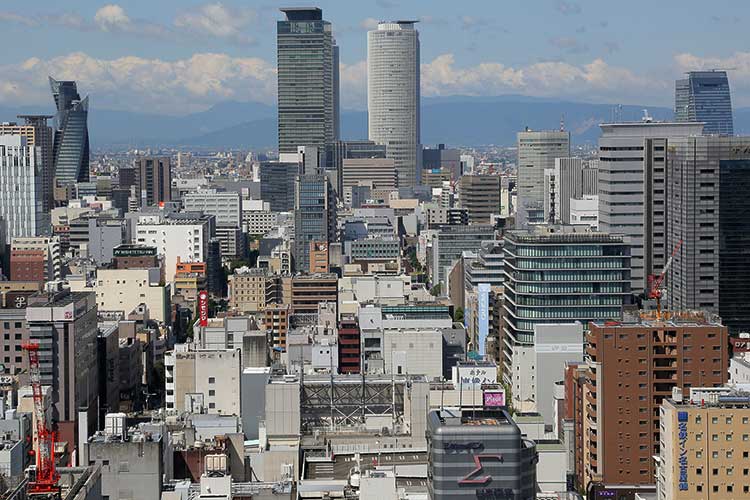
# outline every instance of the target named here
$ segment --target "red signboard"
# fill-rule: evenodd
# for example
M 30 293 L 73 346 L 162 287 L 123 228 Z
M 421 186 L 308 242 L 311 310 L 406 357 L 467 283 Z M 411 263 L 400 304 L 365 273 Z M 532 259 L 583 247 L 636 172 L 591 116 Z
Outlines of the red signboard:
M 734 352 L 746 352 L 750 351 L 750 339 L 746 338 L 730 337 L 730 342 L 732 346 Z
M 204 290 L 199 292 L 198 299 L 199 323 L 200 327 L 206 327 L 208 320 L 208 292 Z

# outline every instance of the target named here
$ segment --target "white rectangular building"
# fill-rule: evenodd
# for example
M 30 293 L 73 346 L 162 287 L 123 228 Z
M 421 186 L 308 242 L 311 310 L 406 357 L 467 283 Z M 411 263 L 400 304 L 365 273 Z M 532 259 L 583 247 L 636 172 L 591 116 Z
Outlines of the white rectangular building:
M 164 256 L 165 274 L 167 282 L 172 283 L 175 275 L 177 260 L 179 256 L 181 262 L 207 262 L 209 250 L 209 241 L 215 234 L 215 217 L 194 213 L 154 215 L 143 215 L 138 217 L 133 243 L 154 246 L 157 250 L 157 254 Z
M 10 244 L 13 238 L 38 236 L 45 233 L 49 230 L 49 215 L 43 211 L 43 178 L 41 164 L 41 148 L 30 146 L 26 137 L 19 135 L 0 135 L 0 220 L 5 226 L 0 234 L 5 233 L 3 244 Z

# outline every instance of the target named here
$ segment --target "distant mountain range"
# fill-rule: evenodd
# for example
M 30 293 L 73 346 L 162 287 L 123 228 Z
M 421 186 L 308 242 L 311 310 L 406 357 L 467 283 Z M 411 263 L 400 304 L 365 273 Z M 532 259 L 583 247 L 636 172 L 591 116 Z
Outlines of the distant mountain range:
M 458 96 L 422 98 L 422 141 L 426 146 L 441 143 L 466 146 L 489 145 L 509 146 L 515 144 L 516 132 L 528 127 L 535 129 L 557 129 L 562 119 L 566 128 L 571 131 L 575 144 L 594 143 L 599 135 L 599 123 L 611 121 L 617 105 L 583 103 L 544 98 L 509 95 L 493 97 Z M 92 109 L 90 113 L 90 134 L 93 147 L 130 146 L 134 147 L 159 146 L 187 146 L 207 148 L 234 148 L 249 149 L 274 148 L 277 140 L 276 107 L 254 102 L 223 102 L 203 112 L 178 117 L 122 111 Z M 342 136 L 345 140 L 367 138 L 367 114 L 363 111 L 343 111 L 341 116 Z M 672 119 L 672 110 L 668 108 L 634 105 L 620 107 L 618 113 L 622 120 L 640 120 L 645 107 L 654 119 Z M 13 121 L 19 113 L 52 113 L 52 108 L 38 107 L 15 108 L 0 105 L 0 121 Z M 739 134 L 750 134 L 750 108 L 739 108 L 734 110 L 735 132 Z

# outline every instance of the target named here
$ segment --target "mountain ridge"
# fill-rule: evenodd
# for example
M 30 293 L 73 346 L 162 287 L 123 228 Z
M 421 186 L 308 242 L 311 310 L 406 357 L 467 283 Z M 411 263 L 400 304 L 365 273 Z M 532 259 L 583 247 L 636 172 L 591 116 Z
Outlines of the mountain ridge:
M 672 109 L 656 106 L 574 102 L 569 100 L 512 95 L 494 96 L 457 96 L 423 97 L 421 110 L 422 142 L 426 145 L 441 143 L 460 146 L 486 145 L 509 146 L 515 144 L 515 133 L 527 127 L 534 129 L 557 129 L 562 121 L 571 134 L 574 144 L 595 143 L 599 135 L 599 123 L 611 121 L 617 108 L 623 121 L 639 121 L 645 108 L 654 119 L 672 119 Z M 268 149 L 275 148 L 277 135 L 276 110 L 274 106 L 256 102 L 224 101 L 202 112 L 179 116 L 91 108 L 88 127 L 94 148 L 128 147 L 178 147 Z M 361 139 L 367 137 L 367 113 L 358 109 L 341 112 L 342 139 Z M 53 115 L 54 107 L 36 106 L 13 107 L 0 105 L 0 121 L 15 121 L 17 114 L 44 113 Z M 737 134 L 750 134 L 750 108 L 736 108 L 734 112 L 735 130 Z

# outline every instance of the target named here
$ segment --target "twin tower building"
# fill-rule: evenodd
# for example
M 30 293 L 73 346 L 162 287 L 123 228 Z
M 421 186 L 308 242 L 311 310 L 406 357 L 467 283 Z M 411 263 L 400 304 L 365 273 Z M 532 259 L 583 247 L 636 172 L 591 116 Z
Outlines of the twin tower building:
M 323 19 L 321 8 L 281 8 L 287 19 L 277 22 L 278 106 L 278 141 L 280 153 L 296 153 L 299 146 L 312 146 L 323 152 L 340 138 L 339 50 L 333 37 L 331 23 Z M 386 156 L 394 160 L 399 187 L 412 187 L 419 184 L 420 162 L 420 49 L 419 34 L 414 25 L 416 21 L 379 22 L 377 29 L 368 32 L 368 120 L 369 140 L 386 147 Z

